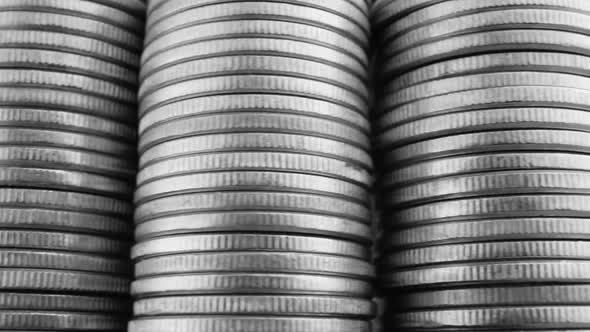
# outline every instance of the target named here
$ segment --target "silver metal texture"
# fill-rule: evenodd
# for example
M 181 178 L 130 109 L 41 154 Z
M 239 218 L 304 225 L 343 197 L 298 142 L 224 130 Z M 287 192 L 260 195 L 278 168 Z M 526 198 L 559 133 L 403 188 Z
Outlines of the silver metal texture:
M 276 253 L 293 252 L 336 255 L 346 257 L 351 257 L 366 260 L 370 258 L 368 248 L 358 243 L 322 237 L 316 237 L 297 235 L 263 234 L 251 233 L 240 233 L 228 234 L 221 233 L 217 234 L 201 234 L 160 237 L 140 242 L 132 248 L 131 255 L 133 259 L 141 259 L 163 255 L 198 253 L 209 253 L 213 251 L 217 253 L 240 251 L 244 252 L 248 251 L 265 253 L 270 252 Z
M 136 166 L 136 120 L 137 79 L 143 34 L 145 4 L 138 0 L 0 0 L 0 326 L 0 331 L 124 331 L 132 308 L 129 296 L 132 267 L 128 259 L 132 229 L 134 179 Z
M 196 317 L 185 316 L 167 317 L 153 317 L 136 319 L 130 323 L 129 329 L 133 331 L 144 332 L 186 332 L 207 329 L 212 332 L 219 332 L 223 331 L 234 332 L 266 332 L 275 331 L 294 332 L 299 331 L 322 332 L 370 332 L 370 326 L 369 322 L 359 319 L 328 318 L 310 317 L 284 317 L 254 316 L 241 316 L 235 315 L 229 316 L 211 316 L 204 315 Z
M 590 258 L 589 198 L 590 154 L 590 96 L 588 92 L 590 36 L 590 2 L 578 0 L 376 0 L 371 11 L 376 49 L 374 125 L 376 164 L 380 171 L 377 183 L 383 232 L 381 236 L 378 281 L 388 298 L 389 305 L 382 322 L 387 329 L 405 331 L 531 331 L 543 329 L 555 331 L 590 328 L 588 297 Z
M 279 314 L 287 316 L 334 316 L 366 318 L 373 316 L 375 312 L 374 304 L 370 300 L 342 297 L 315 296 L 271 295 L 231 295 L 225 296 L 205 295 L 197 296 L 173 296 L 158 298 L 136 300 L 134 307 L 134 313 L 138 316 L 179 315 L 200 315 L 215 314 L 232 315 L 236 314 L 259 315 L 274 315 Z
M 375 270 L 370 256 L 373 233 L 370 197 L 372 170 L 369 105 L 372 97 L 368 88 L 369 8 L 364 0 L 313 1 L 309 0 L 197 0 L 159 1 L 148 2 L 145 47 L 141 60 L 139 98 L 139 169 L 135 199 L 135 244 L 132 249 L 136 278 L 130 289 L 135 299 L 134 318 L 129 325 L 129 332 L 202 330 L 213 331 L 368 331 L 375 311 L 372 301 Z

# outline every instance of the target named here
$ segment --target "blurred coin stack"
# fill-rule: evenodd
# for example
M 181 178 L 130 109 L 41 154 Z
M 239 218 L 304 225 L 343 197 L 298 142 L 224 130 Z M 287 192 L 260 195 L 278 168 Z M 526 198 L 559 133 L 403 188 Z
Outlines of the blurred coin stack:
M 154 0 L 149 2 L 145 46 L 140 77 L 140 169 L 135 199 L 136 244 L 132 251 L 136 279 L 132 286 L 135 319 L 130 323 L 130 331 L 151 332 L 225 331 L 368 332 L 374 308 L 371 302 L 373 269 L 369 261 L 371 234 L 368 188 L 371 182 L 367 111 L 368 96 L 367 87 L 368 6 L 364 0 L 223 1 L 201 0 Z
M 132 202 L 135 156 L 134 132 L 136 75 L 141 44 L 142 20 L 144 5 L 136 0 L 73 1 L 69 0 L 1 0 L 0 8 L 0 331 L 29 330 L 124 331 L 130 303 L 124 299 L 129 290 L 130 269 L 127 257 L 132 228 Z
M 446 328 L 470 330 L 553 330 L 590 329 L 590 145 L 590 2 L 558 0 L 377 0 L 373 12 L 379 44 L 380 100 L 376 124 L 384 225 L 387 229 L 380 264 L 382 285 L 391 291 L 390 304 L 396 312 L 391 321 L 401 330 L 439 331 Z

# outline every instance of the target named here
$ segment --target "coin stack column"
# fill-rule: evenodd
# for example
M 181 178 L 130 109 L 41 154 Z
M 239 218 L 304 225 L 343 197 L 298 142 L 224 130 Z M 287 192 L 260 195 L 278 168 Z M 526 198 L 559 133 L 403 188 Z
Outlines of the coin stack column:
M 130 269 L 127 257 L 132 229 L 132 200 L 135 160 L 134 130 L 136 78 L 141 42 L 143 3 L 132 0 L 73 1 L 69 0 L 1 0 L 0 8 L 0 331 L 31 330 L 124 331 L 131 303 L 125 299 L 129 291 Z
M 380 47 L 380 94 L 376 126 L 381 172 L 380 184 L 384 226 L 387 230 L 380 260 L 380 283 L 391 291 L 390 306 L 396 306 L 391 323 L 404 330 L 439 331 L 446 328 L 471 330 L 551 330 L 590 329 L 590 108 L 590 2 L 551 0 L 447 0 L 380 0 L 375 3 L 373 14 Z
M 135 221 L 136 244 L 132 251 L 136 279 L 132 285 L 135 319 L 129 324 L 132 332 L 180 332 L 205 331 L 368 332 L 374 308 L 371 302 L 374 270 L 369 261 L 371 230 L 368 197 L 371 165 L 368 134 L 366 78 L 367 74 L 368 10 L 365 0 L 234 1 L 152 0 L 148 7 L 145 49 L 142 60 L 140 97 L 140 170 L 137 181 Z

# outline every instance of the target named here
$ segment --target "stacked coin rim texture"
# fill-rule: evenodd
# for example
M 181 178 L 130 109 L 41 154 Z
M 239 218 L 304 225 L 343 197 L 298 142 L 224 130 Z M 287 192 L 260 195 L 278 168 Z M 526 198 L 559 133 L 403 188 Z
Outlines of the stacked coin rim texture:
M 375 271 L 370 261 L 371 227 L 369 196 L 372 166 L 369 144 L 367 73 L 368 62 L 369 8 L 364 0 L 315 1 L 310 0 L 274 1 L 152 0 L 148 5 L 144 50 L 141 61 L 139 99 L 139 169 L 135 199 L 135 245 L 132 250 L 136 276 L 131 288 L 134 299 L 134 318 L 129 325 L 130 332 L 239 331 L 368 332 L 375 309 L 371 299 Z
M 133 193 L 135 177 L 135 133 L 137 77 L 142 41 L 144 3 L 134 0 L 71 1 L 67 0 L 2 0 L 0 4 L 0 174 L 0 331 L 61 331 L 125 331 L 132 304 L 128 298 L 131 275 L 129 252 L 132 236 Z
M 379 282 L 389 295 L 389 324 L 401 330 L 415 331 L 466 330 L 556 330 L 590 329 L 590 222 L 590 154 L 590 69 L 590 3 L 586 1 L 536 0 L 376 0 L 371 11 L 379 52 L 375 130 L 379 172 L 380 203 L 385 231 L 379 262 Z

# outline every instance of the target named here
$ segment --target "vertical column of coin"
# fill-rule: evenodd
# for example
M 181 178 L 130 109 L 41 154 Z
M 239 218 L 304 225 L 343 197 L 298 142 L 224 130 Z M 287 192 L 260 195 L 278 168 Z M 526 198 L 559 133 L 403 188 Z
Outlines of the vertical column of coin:
M 380 182 L 383 191 L 384 225 L 389 228 L 382 254 L 382 284 L 400 296 L 390 301 L 401 304 L 394 320 L 397 326 L 412 330 L 438 330 L 448 327 L 491 330 L 552 329 L 590 328 L 590 251 L 588 218 L 590 214 L 590 89 L 590 36 L 590 3 L 586 1 L 513 0 L 507 1 L 395 1 L 377 1 L 373 16 L 380 35 L 382 87 L 377 127 L 383 177 Z
M 373 313 L 371 280 L 375 274 L 368 258 L 371 238 L 370 213 L 367 200 L 371 166 L 369 151 L 366 77 L 367 73 L 368 9 L 363 0 L 310 1 L 151 1 L 148 11 L 145 47 L 142 62 L 140 96 L 140 168 L 136 198 L 136 244 L 133 250 L 136 279 L 132 286 L 135 319 L 130 323 L 130 331 L 245 331 L 367 331 Z
M 143 4 L 131 1 L 4 0 L 0 5 L 0 330 L 81 330 L 122 331 L 126 325 L 125 313 L 130 311 L 130 302 L 123 300 L 128 293 L 129 275 L 128 250 L 131 230 L 134 154 L 135 84 L 143 24 L 140 20 Z

